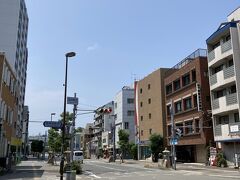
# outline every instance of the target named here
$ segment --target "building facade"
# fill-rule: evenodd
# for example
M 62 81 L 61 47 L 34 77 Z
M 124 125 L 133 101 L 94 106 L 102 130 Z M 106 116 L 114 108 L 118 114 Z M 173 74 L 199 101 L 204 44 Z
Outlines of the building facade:
M 20 154 L 21 150 L 21 139 L 17 137 L 16 131 L 16 127 L 17 121 L 16 123 L 17 115 L 17 104 L 18 90 L 16 87 L 16 77 L 11 67 L 6 58 L 5 53 L 0 53 L 0 75 L 1 73 L 0 80 L 0 115 L 0 156 L 1 162 L 0 166 L 1 166 L 5 167 L 8 163 L 8 161 L 11 155 L 11 153 L 15 152 L 17 156 Z
M 187 162 L 206 162 L 206 155 L 207 151 L 206 146 L 210 143 L 213 138 L 212 133 L 212 124 L 211 115 L 207 113 L 211 111 L 209 88 L 208 73 L 207 54 L 206 50 L 198 49 L 175 66 L 171 69 L 175 70 L 167 76 L 164 81 L 165 85 L 166 101 L 165 108 L 166 106 L 166 127 L 167 131 L 168 145 L 171 145 L 170 141 L 172 137 L 172 126 L 170 109 L 172 108 L 174 116 L 174 123 L 175 129 L 179 129 L 183 136 L 179 138 L 176 147 L 176 153 L 178 161 Z
M 235 162 L 236 156 L 240 157 L 240 122 L 239 118 L 240 96 L 240 40 L 240 22 L 239 24 L 240 16 L 240 9 L 238 8 L 228 16 L 228 21 L 221 24 L 217 30 L 206 40 L 208 51 L 208 60 L 210 88 L 211 93 L 212 109 L 212 113 L 214 129 L 214 139 L 217 145 L 217 148 L 223 151 L 228 161 Z
M 149 146 L 149 138 L 153 133 L 160 134 L 164 138 L 166 134 L 165 123 L 165 96 L 164 98 L 165 93 L 164 80 L 165 74 L 168 69 L 160 68 L 137 82 L 136 91 L 137 95 L 136 96 L 136 111 L 137 121 L 138 141 L 140 144 L 140 157 L 141 159 L 145 157 L 150 155 Z
M 128 87 L 129 86 L 124 86 L 121 90 L 121 91 L 117 93 L 114 99 L 114 104 L 115 128 L 115 143 L 116 149 L 119 149 L 119 145 L 118 144 L 119 138 L 118 133 L 120 129 L 122 129 L 126 131 L 129 135 L 129 142 L 135 143 L 135 132 L 134 113 L 135 115 L 134 106 L 134 88 Z
M 28 16 L 26 6 L 24 0 L 16 0 L 12 1 L 6 0 L 0 0 L 0 18 L 1 16 L 0 23 L 0 52 L 5 52 L 6 57 L 15 75 L 16 75 L 17 81 L 16 85 L 17 85 L 19 89 L 18 106 L 18 112 L 16 128 L 17 137 L 21 138 L 22 135 L 23 121 L 24 102 L 25 98 L 25 89 L 26 85 L 28 53 L 27 46 L 28 24 Z
M 28 106 L 24 106 L 23 122 L 22 137 L 22 151 L 24 156 L 28 156 L 26 155 L 29 153 L 28 149 L 29 151 L 28 143 L 29 145 L 29 141 L 28 137 L 29 133 L 28 134 L 29 130 L 28 132 L 29 122 L 29 108 Z
M 84 144 L 83 148 L 85 157 L 87 158 L 91 158 L 91 154 L 93 154 L 92 149 L 93 149 L 92 146 L 93 130 L 93 123 L 87 123 L 84 130 Z
M 95 153 L 95 155 L 102 155 L 104 149 L 109 148 L 109 147 L 105 145 L 103 146 L 102 138 L 102 134 L 105 132 L 109 132 L 110 134 L 114 121 L 114 111 L 113 113 L 114 103 L 113 101 L 110 102 L 98 108 L 94 116 L 93 131 L 93 138 L 91 143 L 91 147 L 92 149 Z M 109 108 L 113 110 L 110 113 L 99 113 L 99 110 L 102 109 L 109 109 Z

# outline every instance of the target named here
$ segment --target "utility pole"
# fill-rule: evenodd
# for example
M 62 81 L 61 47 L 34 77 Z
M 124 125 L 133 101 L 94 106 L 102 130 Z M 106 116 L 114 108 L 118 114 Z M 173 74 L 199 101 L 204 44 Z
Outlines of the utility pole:
M 73 162 L 73 158 L 74 144 L 75 140 L 74 142 L 75 138 L 75 125 L 76 113 L 77 109 L 77 105 L 75 102 L 73 110 L 73 118 L 71 132 L 72 130 L 71 135 L 71 155 L 70 159 L 71 157 L 70 161 Z M 74 93 L 74 97 L 76 100 L 76 93 Z
M 175 138 L 176 140 L 175 134 L 175 130 L 174 115 L 173 100 L 171 100 L 171 110 L 170 108 L 171 116 L 171 120 L 172 130 L 172 134 L 171 141 L 170 141 L 172 145 L 172 167 L 175 171 L 176 169 L 176 155 L 175 142 L 176 144 Z
M 138 160 L 140 160 L 140 129 L 138 125 L 137 128 L 137 141 L 138 155 Z

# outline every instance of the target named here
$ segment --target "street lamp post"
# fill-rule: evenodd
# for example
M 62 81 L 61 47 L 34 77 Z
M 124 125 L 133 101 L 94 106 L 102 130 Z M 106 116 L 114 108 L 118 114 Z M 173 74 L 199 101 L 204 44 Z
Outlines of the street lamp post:
M 52 120 L 52 116 L 56 115 L 56 113 L 51 113 L 51 122 Z
M 61 152 L 62 156 L 61 154 L 60 170 L 60 180 L 63 180 L 63 176 L 64 160 L 64 152 L 65 136 L 65 129 L 66 113 L 66 104 L 67 88 L 67 77 L 68 63 L 68 59 L 69 57 L 73 57 L 77 54 L 74 52 L 68 52 L 70 53 L 66 53 L 66 60 L 65 77 L 65 81 L 64 85 L 65 89 L 64 94 L 64 108 L 63 117 L 62 134 L 62 143 Z

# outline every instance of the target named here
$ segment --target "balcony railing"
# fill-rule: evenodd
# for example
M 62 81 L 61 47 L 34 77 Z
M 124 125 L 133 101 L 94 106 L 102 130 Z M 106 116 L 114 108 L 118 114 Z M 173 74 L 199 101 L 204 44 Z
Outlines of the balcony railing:
M 210 84 L 211 86 L 217 83 L 217 74 L 214 74 L 210 76 Z
M 224 79 L 227 79 L 234 76 L 235 75 L 234 70 L 234 66 L 230 66 L 232 67 L 229 67 L 223 70 L 224 74 Z
M 213 49 L 212 51 L 208 53 L 208 61 L 211 62 L 214 58 L 215 60 L 215 51 Z
M 212 103 L 212 108 L 214 109 L 218 109 L 219 107 L 219 99 L 214 99 Z
M 223 125 L 218 125 L 216 126 L 215 127 L 215 136 L 222 136 L 222 130 L 221 126 Z
M 226 96 L 226 104 L 229 105 L 236 104 L 237 102 L 237 94 L 235 93 L 231 94 L 230 94 Z
M 222 53 L 223 53 L 231 49 L 232 48 L 231 44 L 231 40 L 228 40 L 228 41 L 224 43 L 221 45 L 221 49 Z

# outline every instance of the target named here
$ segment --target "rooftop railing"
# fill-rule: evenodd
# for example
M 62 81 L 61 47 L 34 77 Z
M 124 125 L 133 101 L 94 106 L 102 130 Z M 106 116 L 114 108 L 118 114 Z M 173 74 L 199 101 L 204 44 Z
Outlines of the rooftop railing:
M 205 49 L 198 49 L 185 58 L 180 62 L 171 68 L 169 71 L 173 69 L 180 69 L 192 61 L 196 58 L 201 57 L 207 57 L 207 50 Z M 167 70 L 166 74 L 168 72 Z

